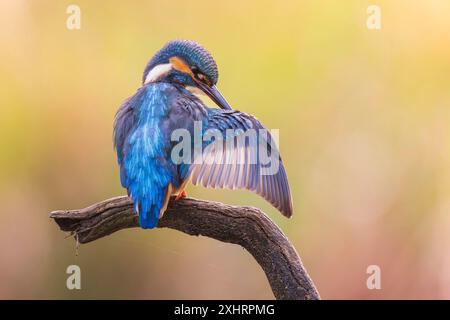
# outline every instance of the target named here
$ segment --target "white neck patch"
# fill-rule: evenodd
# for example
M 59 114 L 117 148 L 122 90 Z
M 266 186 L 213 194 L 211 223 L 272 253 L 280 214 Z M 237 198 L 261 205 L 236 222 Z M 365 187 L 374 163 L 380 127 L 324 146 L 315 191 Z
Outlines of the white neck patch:
M 166 63 L 168 64 L 160 64 L 154 67 L 150 71 L 147 75 L 145 80 L 144 83 L 145 84 L 156 81 L 168 73 L 169 73 L 172 68 L 173 67 L 171 63 Z

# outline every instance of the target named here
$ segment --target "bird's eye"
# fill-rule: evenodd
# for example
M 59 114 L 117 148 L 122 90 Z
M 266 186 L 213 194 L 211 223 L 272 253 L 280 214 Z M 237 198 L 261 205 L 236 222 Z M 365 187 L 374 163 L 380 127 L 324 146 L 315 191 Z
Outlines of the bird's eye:
M 202 73 L 200 71 L 197 66 L 192 66 L 191 69 L 191 71 L 195 78 L 206 84 L 210 85 L 210 83 L 207 77 Z
M 199 71 L 197 67 L 196 66 L 192 66 L 194 67 L 191 67 L 191 70 L 194 75 L 197 75 Z
M 210 81 L 204 74 L 200 73 L 199 72 L 196 76 L 200 81 L 208 85 L 209 86 L 211 86 L 211 82 Z

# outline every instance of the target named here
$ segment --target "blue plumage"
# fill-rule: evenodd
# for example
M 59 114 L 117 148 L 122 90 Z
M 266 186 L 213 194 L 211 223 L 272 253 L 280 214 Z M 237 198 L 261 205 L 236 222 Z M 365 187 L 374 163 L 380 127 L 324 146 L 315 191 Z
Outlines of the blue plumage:
M 118 114 L 115 131 L 116 135 L 115 141 L 121 173 L 121 183 L 128 191 L 129 196 L 133 199 L 136 211 L 140 213 L 140 223 L 143 228 L 151 228 L 155 226 L 159 217 L 159 210 L 164 196 L 164 192 L 171 178 L 171 173 L 159 161 L 154 161 L 164 148 L 164 140 L 158 126 L 161 116 L 165 113 L 166 97 L 157 93 L 158 86 L 150 86 L 140 89 L 136 95 L 126 102 Z
M 186 182 L 191 178 L 193 183 L 215 188 L 243 188 L 257 192 L 287 216 L 292 215 L 292 203 L 284 167 L 272 176 L 261 176 L 261 163 L 248 163 L 251 146 L 247 144 L 241 148 L 228 148 L 227 154 L 215 154 L 215 147 L 206 156 L 214 157 L 230 157 L 233 161 L 227 164 L 187 163 L 175 164 L 170 156 L 176 141 L 171 141 L 171 134 L 177 129 L 185 129 L 193 135 L 195 123 L 201 123 L 203 133 L 209 129 L 214 129 L 225 135 L 225 140 L 236 138 L 226 134 L 228 129 L 239 129 L 243 132 L 253 129 L 264 129 L 256 118 L 241 112 L 232 110 L 214 86 L 218 76 L 216 64 L 208 52 L 192 41 L 173 41 L 159 51 L 146 67 L 143 86 L 131 97 L 124 102 L 117 112 L 114 128 L 114 141 L 120 172 L 121 183 L 135 204 L 135 211 L 139 213 L 139 221 L 142 228 L 154 228 L 166 207 L 171 194 L 181 194 Z M 213 99 L 222 109 L 207 108 L 193 93 L 193 87 L 203 91 Z M 258 145 L 270 143 L 270 137 L 258 141 Z M 203 149 L 214 143 L 210 141 L 202 141 Z M 245 159 L 244 163 L 232 162 L 237 159 Z
M 218 68 L 213 58 L 208 51 L 194 41 L 184 40 L 176 40 L 168 43 L 167 45 L 157 52 L 147 65 L 144 71 L 143 82 L 145 81 L 146 76 L 152 68 L 160 64 L 168 63 L 171 57 L 177 56 L 182 58 L 189 66 L 194 67 L 194 70 L 201 71 L 209 80 L 212 84 L 216 84 L 218 79 Z M 187 79 L 188 82 L 191 79 Z

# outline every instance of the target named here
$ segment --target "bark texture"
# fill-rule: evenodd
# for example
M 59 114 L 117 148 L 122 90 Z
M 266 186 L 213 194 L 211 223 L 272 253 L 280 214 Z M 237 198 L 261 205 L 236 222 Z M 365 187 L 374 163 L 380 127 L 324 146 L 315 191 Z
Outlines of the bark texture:
M 166 212 L 159 222 L 157 227 L 175 229 L 190 235 L 209 237 L 224 242 L 237 244 L 246 249 L 263 269 L 276 299 L 321 299 L 313 283 L 302 264 L 301 260 L 295 249 L 280 229 L 261 211 L 252 207 L 242 207 L 232 206 L 220 203 L 187 198 L 176 201 L 172 198 Z M 79 243 L 87 243 L 106 236 L 125 228 L 139 227 L 138 217 L 133 213 L 133 204 L 127 196 L 122 196 L 106 200 L 78 210 L 64 210 L 54 211 L 50 215 L 63 231 L 71 232 Z

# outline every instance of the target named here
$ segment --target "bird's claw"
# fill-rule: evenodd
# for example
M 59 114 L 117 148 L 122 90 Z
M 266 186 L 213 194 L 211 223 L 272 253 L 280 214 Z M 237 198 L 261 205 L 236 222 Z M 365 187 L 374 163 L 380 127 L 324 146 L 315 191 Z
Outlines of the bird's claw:
M 187 197 L 187 194 L 184 190 L 179 193 L 178 194 L 175 198 L 175 201 L 177 201 L 183 198 Z

